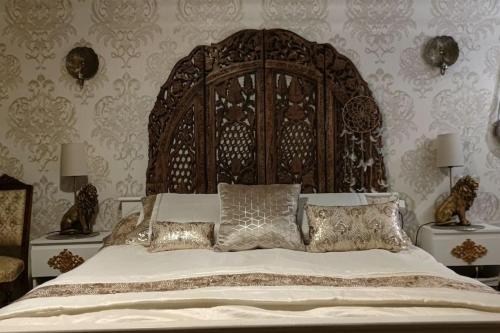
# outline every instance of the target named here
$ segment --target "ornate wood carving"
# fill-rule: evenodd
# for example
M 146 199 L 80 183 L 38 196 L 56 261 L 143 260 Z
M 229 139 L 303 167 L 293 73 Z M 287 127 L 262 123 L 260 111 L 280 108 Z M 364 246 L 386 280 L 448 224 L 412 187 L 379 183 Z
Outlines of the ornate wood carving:
M 50 258 L 47 263 L 52 268 L 58 270 L 62 273 L 67 272 L 75 268 L 80 265 L 84 262 L 83 258 L 77 255 L 75 255 L 67 249 L 65 249 L 57 255 Z
M 187 57 L 180 60 L 161 89 L 149 120 L 149 163 L 147 173 L 147 194 L 162 192 L 187 192 L 214 193 L 219 182 L 252 184 L 281 183 L 301 183 L 304 192 L 317 192 L 382 191 L 387 188 L 382 154 L 381 115 L 368 87 L 351 61 L 339 53 L 330 45 L 311 42 L 289 31 L 275 29 L 271 30 L 243 30 L 216 44 L 196 47 Z
M 257 184 L 257 160 L 256 155 L 257 151 L 256 138 L 257 128 L 255 100 L 256 100 L 255 73 L 248 73 L 243 76 L 232 78 L 215 86 L 216 149 L 217 173 L 217 182 L 252 184 Z
M 470 264 L 480 258 L 487 254 L 487 249 L 483 246 L 476 243 L 470 239 L 466 239 L 462 244 L 455 247 L 451 250 L 452 255 Z

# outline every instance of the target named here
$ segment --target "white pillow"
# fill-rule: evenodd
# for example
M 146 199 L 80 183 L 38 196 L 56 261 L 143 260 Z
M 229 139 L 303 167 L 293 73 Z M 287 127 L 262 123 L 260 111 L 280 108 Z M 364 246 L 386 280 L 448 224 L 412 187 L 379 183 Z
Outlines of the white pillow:
M 309 225 L 304 207 L 305 204 L 309 204 L 321 206 L 349 206 L 366 205 L 367 201 L 365 195 L 361 193 L 311 193 L 309 194 L 300 194 L 297 212 L 297 222 L 301 229 L 306 245 L 309 241 Z
M 220 202 L 218 194 L 188 194 L 166 193 L 157 194 L 151 217 L 149 228 L 149 234 L 151 237 L 153 223 L 170 222 L 208 222 L 215 223 L 215 228 L 214 232 L 216 238 L 220 223 Z
M 404 200 L 400 198 L 400 196 L 398 192 L 375 192 L 371 193 L 364 193 L 366 200 L 368 204 L 373 203 L 382 203 L 388 201 L 396 200 L 398 201 L 398 205 L 400 209 L 404 209 L 405 207 L 405 202 Z
M 162 193 L 157 195 L 152 214 L 152 220 L 159 222 L 210 222 L 218 224 L 220 223 L 220 202 L 218 194 L 188 194 L 166 193 Z

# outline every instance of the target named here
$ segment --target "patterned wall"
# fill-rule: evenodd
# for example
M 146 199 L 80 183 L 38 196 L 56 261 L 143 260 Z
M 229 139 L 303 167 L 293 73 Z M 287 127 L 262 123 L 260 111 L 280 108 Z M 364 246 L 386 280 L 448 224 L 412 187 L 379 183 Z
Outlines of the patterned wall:
M 145 190 L 145 171 L 147 163 L 147 117 L 160 86 L 166 79 L 174 62 L 197 45 L 217 41 L 242 28 L 283 28 L 292 30 L 311 40 L 331 43 L 353 60 L 371 86 L 383 113 L 385 125 L 385 154 L 391 188 L 403 193 L 411 210 L 406 221 L 423 223 L 431 220 L 435 204 L 447 190 L 447 173 L 434 167 L 435 137 L 441 132 L 456 131 L 463 137 L 467 167 L 455 171 L 457 175 L 466 173 L 481 178 L 480 194 L 471 212 L 473 220 L 500 221 L 500 142 L 491 136 L 491 124 L 497 119 L 498 81 L 500 62 L 500 0 L 306 0 L 185 0 L 171 1 L 149 0 L 0 0 L 0 170 L 35 185 L 32 237 L 58 229 L 59 219 L 72 202 L 72 193 L 61 189 L 59 173 L 60 143 L 85 141 L 91 169 L 90 181 L 98 187 L 101 204 L 97 229 L 107 229 L 117 218 L 116 196 L 142 195 Z M 422 47 L 429 38 L 441 34 L 452 35 L 459 43 L 461 50 L 459 61 L 440 77 L 438 69 L 427 66 L 421 59 Z M 97 51 L 101 65 L 98 74 L 81 89 L 64 69 L 64 57 L 74 46 L 91 46 Z

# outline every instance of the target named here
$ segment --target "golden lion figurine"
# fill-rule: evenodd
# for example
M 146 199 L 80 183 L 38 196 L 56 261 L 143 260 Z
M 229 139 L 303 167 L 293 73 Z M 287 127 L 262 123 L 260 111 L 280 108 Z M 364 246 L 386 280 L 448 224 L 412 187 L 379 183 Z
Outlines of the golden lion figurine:
M 453 224 L 455 222 L 451 219 L 454 215 L 458 215 L 460 225 L 470 225 L 470 221 L 467 220 L 465 215 L 466 211 L 470 209 L 474 201 L 479 184 L 476 180 L 469 176 L 465 176 L 458 180 L 451 190 L 451 194 L 440 204 L 435 213 L 436 224 L 443 225 Z

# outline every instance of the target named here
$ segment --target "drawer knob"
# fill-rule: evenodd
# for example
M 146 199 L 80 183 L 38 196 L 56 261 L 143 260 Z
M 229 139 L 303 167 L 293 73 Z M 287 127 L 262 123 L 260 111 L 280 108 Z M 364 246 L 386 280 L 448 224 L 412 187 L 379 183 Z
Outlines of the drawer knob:
M 52 257 L 48 261 L 48 265 L 52 268 L 58 270 L 62 273 L 67 272 L 75 268 L 80 265 L 84 262 L 83 258 L 77 255 L 75 255 L 67 249 L 65 249 L 57 255 Z
M 470 264 L 479 258 L 480 258 L 487 254 L 487 248 L 483 246 L 476 243 L 470 239 L 466 239 L 462 244 L 455 247 L 451 250 L 452 255 Z

